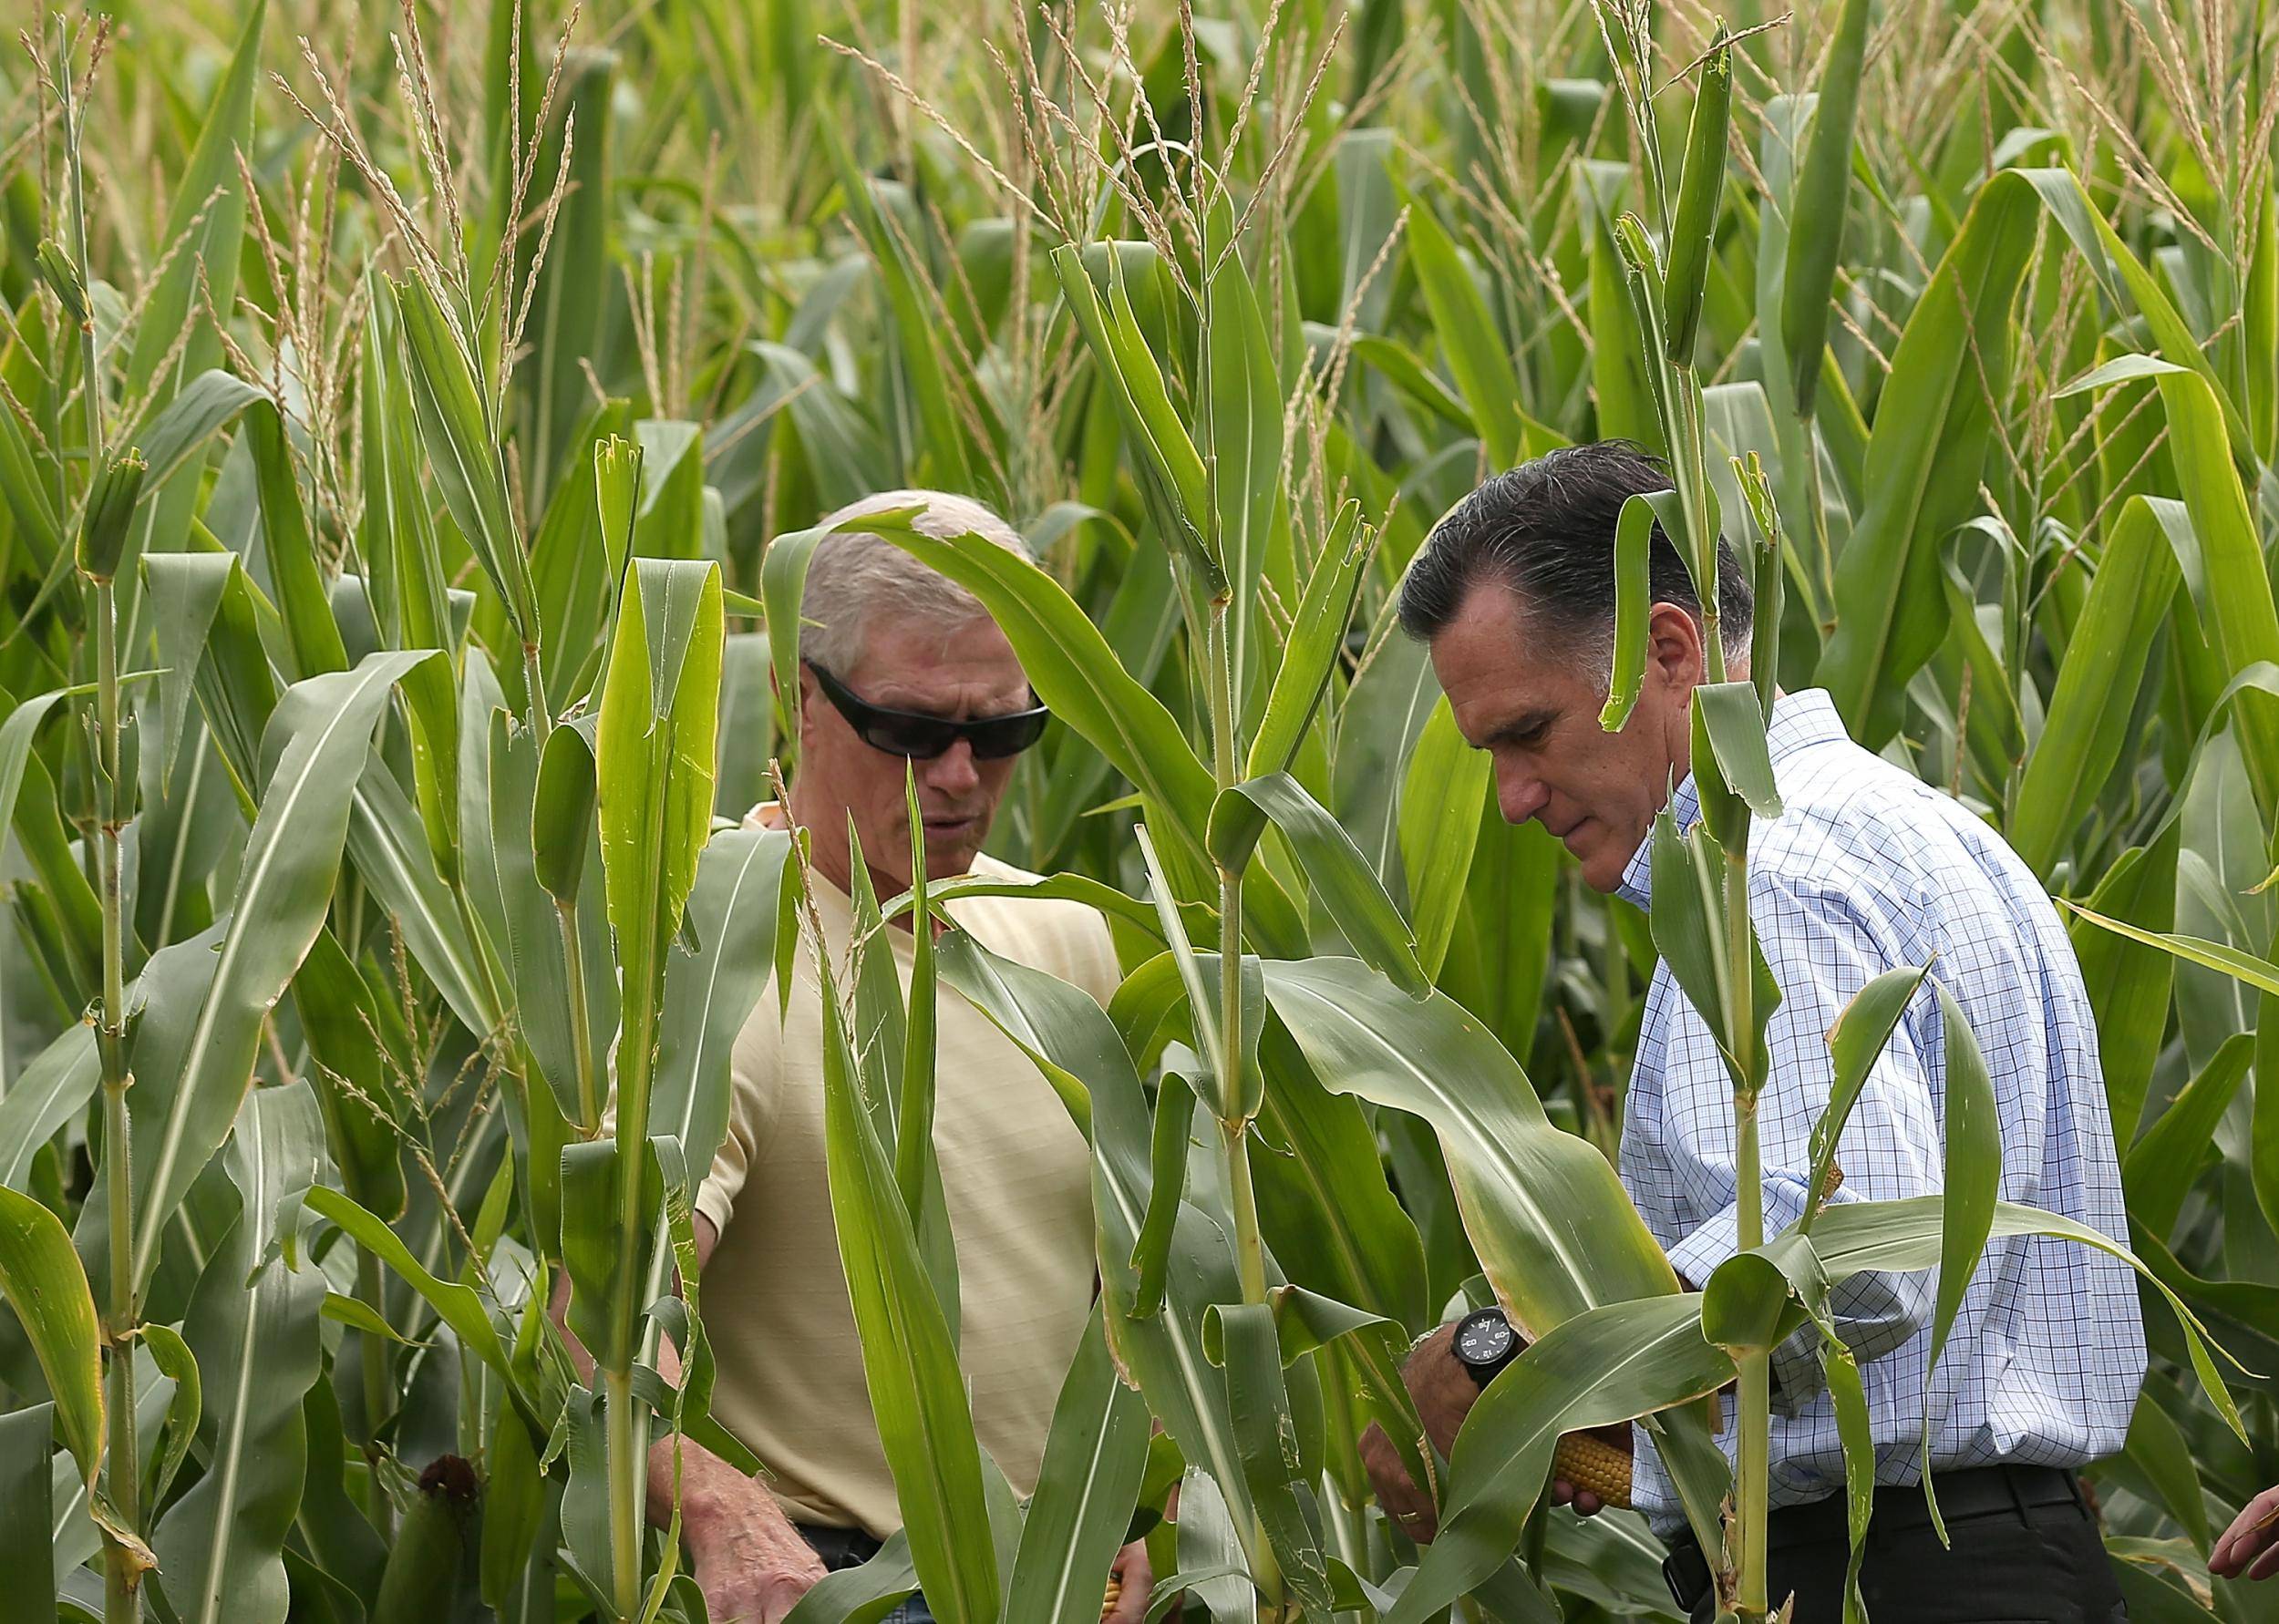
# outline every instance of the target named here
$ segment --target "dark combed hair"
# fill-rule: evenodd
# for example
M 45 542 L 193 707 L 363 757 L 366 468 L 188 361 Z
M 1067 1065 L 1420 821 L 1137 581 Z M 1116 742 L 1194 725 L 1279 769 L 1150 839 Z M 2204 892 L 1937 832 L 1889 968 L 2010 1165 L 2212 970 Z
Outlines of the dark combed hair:
M 1519 593 L 1539 625 L 1595 644 L 1611 637 L 1616 614 L 1615 546 L 1619 516 L 1628 498 L 1673 488 L 1663 461 L 1631 441 L 1611 440 L 1559 448 L 1488 480 L 1447 514 L 1408 570 L 1399 591 L 1398 614 L 1405 632 L 1425 641 L 1453 622 L 1471 589 L 1484 580 L 1497 579 Z M 1751 586 L 1722 536 L 1717 548 L 1717 601 L 1722 642 L 1729 652 L 1745 648 L 1753 613 Z M 1699 619 L 1702 606 L 1685 562 L 1657 523 L 1649 548 L 1649 601 L 1677 603 Z

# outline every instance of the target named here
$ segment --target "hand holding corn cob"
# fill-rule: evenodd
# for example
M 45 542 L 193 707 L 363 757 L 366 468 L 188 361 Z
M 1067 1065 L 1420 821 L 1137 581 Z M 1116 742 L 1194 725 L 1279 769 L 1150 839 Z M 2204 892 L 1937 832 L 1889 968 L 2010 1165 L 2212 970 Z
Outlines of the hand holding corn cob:
M 1632 1504 L 1631 1429 L 1624 1425 L 1569 1434 L 1561 1438 L 1553 1462 L 1553 1496 L 1559 1504 L 1573 1504 L 1585 1516 L 1605 1507 L 1628 1508 Z M 1445 1457 L 1480 1389 L 1452 1352 L 1453 1326 L 1443 1326 L 1417 1346 L 1402 1373 L 1435 1448 Z M 1438 1532 L 1433 1500 L 1410 1480 L 1396 1448 L 1374 1423 L 1361 1439 L 1361 1454 L 1387 1518 L 1417 1543 L 1428 1543 Z
M 1626 1509 L 1632 1506 L 1633 1460 L 1625 1426 L 1618 1430 L 1625 1436 L 1619 1447 L 1610 1437 L 1618 1429 L 1604 1428 L 1562 1435 L 1553 1458 L 1554 1495 L 1565 1501 L 1579 1504 L 1587 1496 L 1597 1501 L 1592 1511 L 1601 1507 Z

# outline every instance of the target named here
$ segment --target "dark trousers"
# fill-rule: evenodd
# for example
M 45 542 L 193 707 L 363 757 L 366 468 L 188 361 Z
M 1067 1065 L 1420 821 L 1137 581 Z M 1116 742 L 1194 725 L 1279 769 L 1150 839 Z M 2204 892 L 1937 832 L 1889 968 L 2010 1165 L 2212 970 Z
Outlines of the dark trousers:
M 834 1573 L 861 1567 L 880 1552 L 882 1542 L 863 1530 L 815 1525 L 796 1524 L 798 1529 L 828 1570 Z M 935 1624 L 923 1594 L 913 1592 L 882 1619 L 879 1624 Z
M 1875 1624 L 2126 1624 L 2126 1609 L 2075 1473 L 2049 1468 L 2001 1465 L 1936 1475 L 1935 1485 L 1951 1546 L 1940 1544 L 1919 1486 L 1878 1488 L 1860 1578 L 1863 1599 Z M 1841 1624 L 1849 1546 L 1842 1496 L 1771 1513 L 1767 1550 L 1769 1599 L 1775 1605 L 1794 1593 L 1793 1624 Z M 1687 1535 L 1676 1543 L 1665 1568 L 1673 1594 L 1696 1624 L 1715 1620 L 1716 1600 L 1702 1552 Z

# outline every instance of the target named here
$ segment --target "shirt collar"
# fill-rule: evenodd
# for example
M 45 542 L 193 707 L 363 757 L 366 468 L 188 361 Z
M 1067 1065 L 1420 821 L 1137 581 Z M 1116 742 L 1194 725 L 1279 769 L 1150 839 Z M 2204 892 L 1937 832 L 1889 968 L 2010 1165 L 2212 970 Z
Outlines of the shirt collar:
M 1825 690 L 1809 689 L 1777 695 L 1767 732 L 1769 754 L 1778 777 L 1779 766 L 1790 755 L 1817 745 L 1848 740 L 1849 735 L 1830 695 Z M 1630 859 L 1615 893 L 1643 910 L 1651 907 L 1651 831 Z M 1700 814 L 1699 795 L 1694 776 L 1689 772 L 1672 795 L 1670 810 L 1681 833 L 1688 831 Z

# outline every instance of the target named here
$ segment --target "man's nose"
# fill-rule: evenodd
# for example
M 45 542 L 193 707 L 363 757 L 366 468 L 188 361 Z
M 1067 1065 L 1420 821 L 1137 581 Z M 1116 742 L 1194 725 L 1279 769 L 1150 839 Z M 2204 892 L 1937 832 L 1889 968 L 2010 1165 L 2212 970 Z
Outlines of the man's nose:
M 1539 776 L 1521 766 L 1499 764 L 1496 774 L 1499 806 L 1503 817 L 1513 825 L 1522 824 L 1539 814 L 1547 803 L 1549 791 Z
M 943 754 L 922 765 L 921 778 L 927 786 L 944 794 L 959 795 L 968 793 L 979 784 L 979 774 L 970 742 L 959 738 Z

